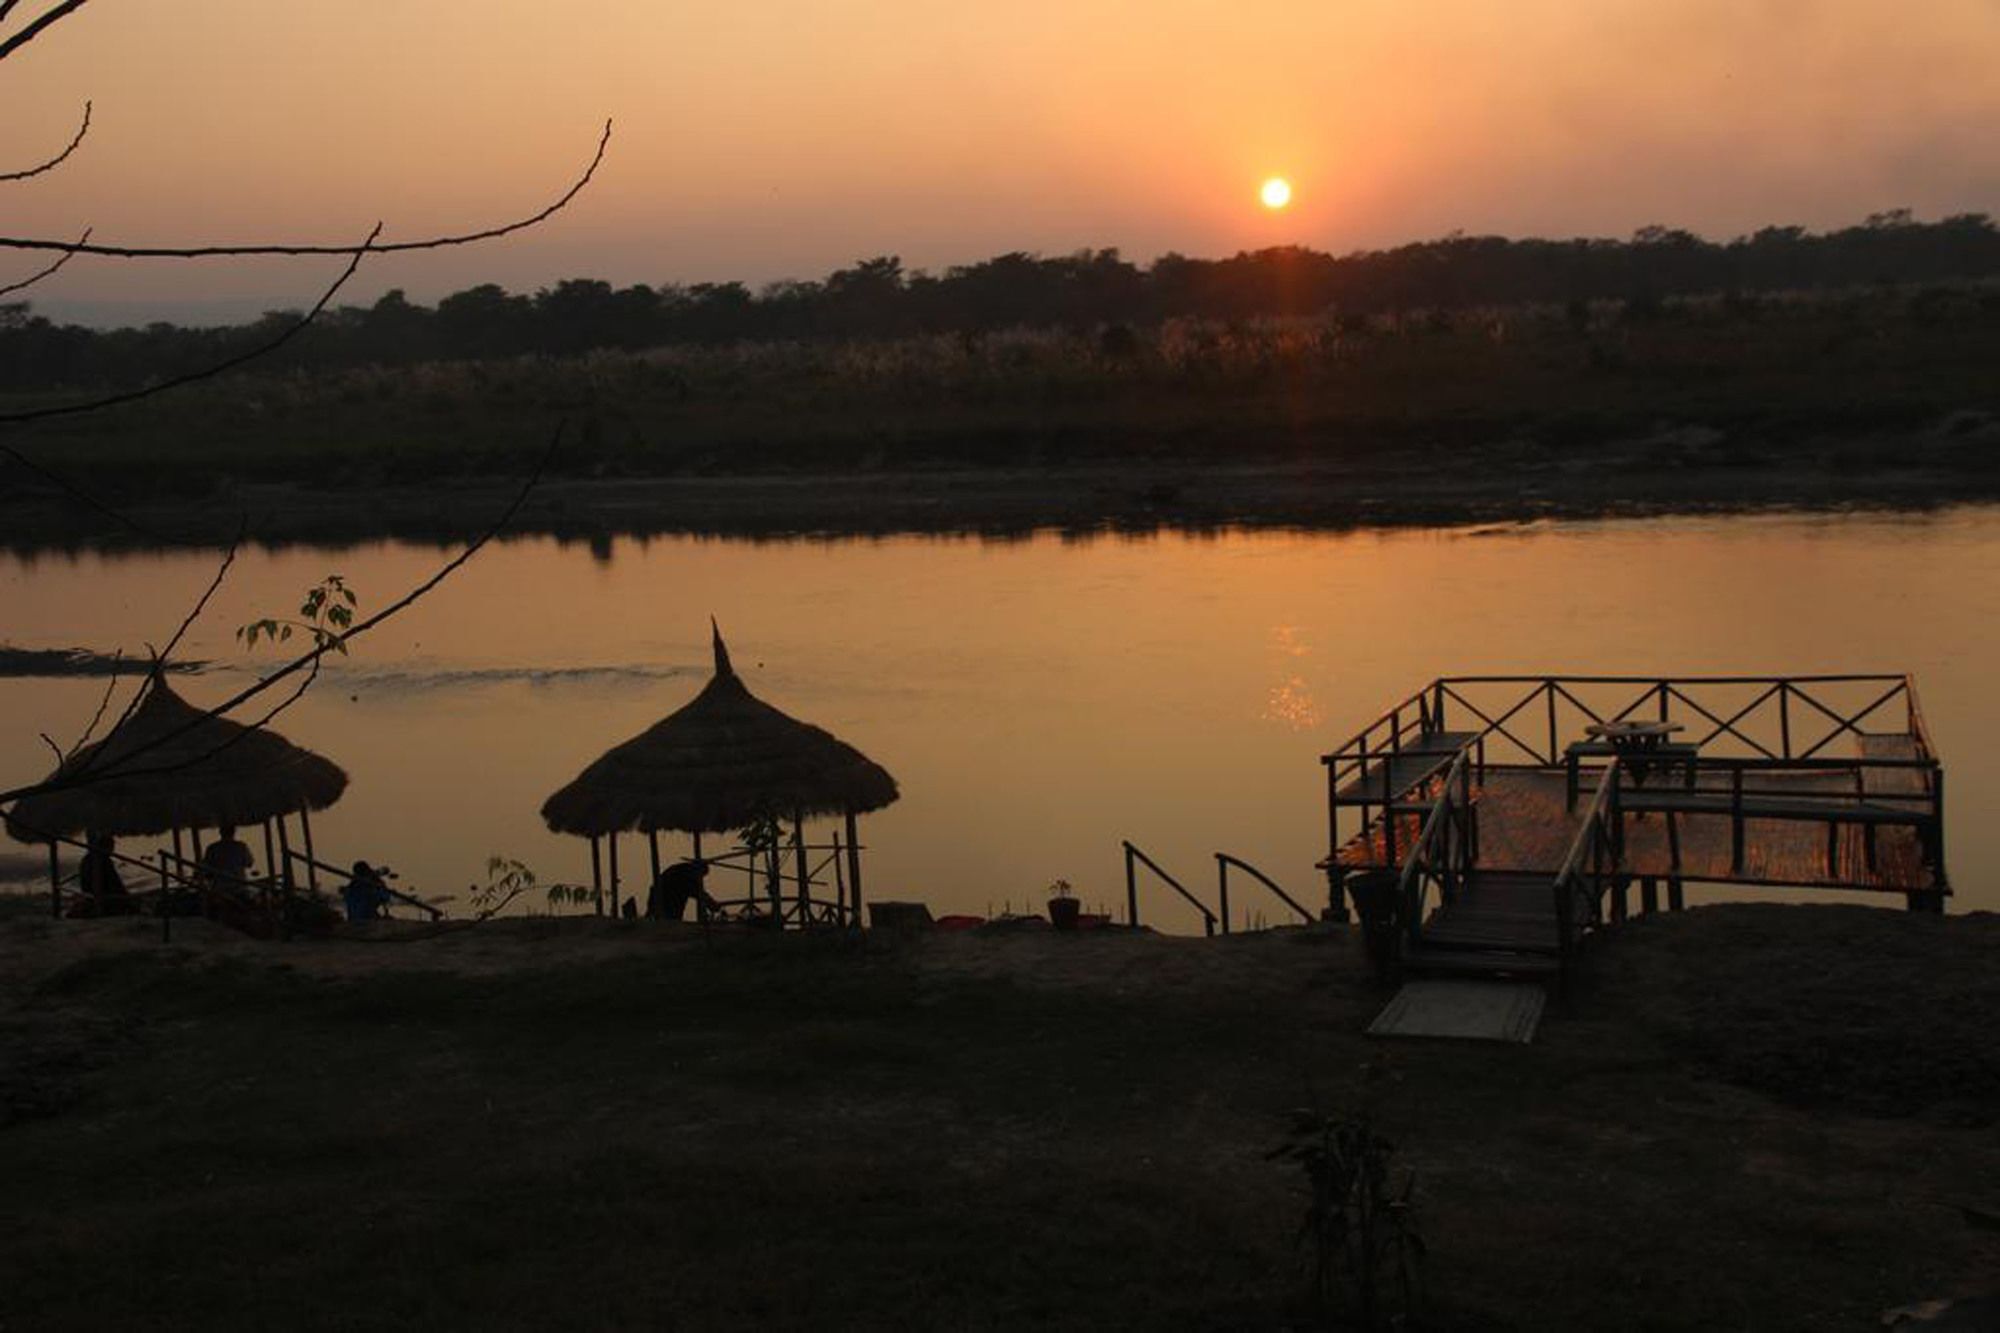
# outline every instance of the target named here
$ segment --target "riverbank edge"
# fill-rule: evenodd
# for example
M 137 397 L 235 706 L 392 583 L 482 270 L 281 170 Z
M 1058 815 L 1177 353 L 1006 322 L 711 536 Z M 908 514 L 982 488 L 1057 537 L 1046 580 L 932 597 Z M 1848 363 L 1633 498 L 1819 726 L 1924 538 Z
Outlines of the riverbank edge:
M 905 535 L 1025 536 L 1038 531 L 1140 533 L 1275 529 L 1318 531 L 1776 512 L 1921 512 L 2000 499 L 2000 470 L 1980 460 L 1944 461 L 1918 450 L 1906 464 L 1885 448 L 1868 457 L 1807 455 L 1741 464 L 1690 467 L 1685 461 L 1582 461 L 1551 465 L 1485 450 L 1436 467 L 1145 465 L 788 473 L 778 475 L 549 477 L 537 482 L 506 529 L 510 535 L 604 542 L 617 537 L 710 536 L 758 539 L 870 537 Z M 201 498 L 148 498 L 115 507 L 130 523 L 45 493 L 0 502 L 0 540 L 17 555 L 54 550 L 226 545 L 241 526 L 254 544 L 345 546 L 381 540 L 451 543 L 489 526 L 521 492 L 522 478 L 495 478 L 341 489 L 288 483 L 238 483 Z

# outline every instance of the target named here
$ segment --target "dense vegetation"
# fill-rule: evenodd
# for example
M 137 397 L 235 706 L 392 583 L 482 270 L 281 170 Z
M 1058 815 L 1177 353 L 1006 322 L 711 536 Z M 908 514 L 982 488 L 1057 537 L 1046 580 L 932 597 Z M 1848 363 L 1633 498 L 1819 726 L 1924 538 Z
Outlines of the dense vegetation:
M 739 476 L 760 473 L 1111 466 L 1310 465 L 1353 479 L 1384 462 L 1509 473 L 1611 463 L 1621 442 L 1675 435 L 1673 469 L 1793 458 L 1831 438 L 1903 441 L 1914 433 L 1945 432 L 1954 471 L 1980 464 L 2000 398 L 1991 368 L 2000 358 L 2000 293 L 1985 284 L 1850 291 L 1819 296 L 1671 298 L 1653 306 L 1619 302 L 1245 321 L 1174 319 L 1141 331 L 1015 330 L 878 340 L 798 341 L 265 372 L 204 384 L 143 408 L 42 425 L 27 441 L 104 495 L 205 495 L 230 482 L 304 482 L 321 491 L 517 473 L 541 455 L 557 419 L 571 423 L 556 471 L 581 476 Z
M 1210 261 L 1168 253 L 1142 268 L 1108 248 L 1055 258 L 1015 252 L 937 273 L 907 272 L 895 256 L 865 260 L 816 282 L 780 282 L 755 292 L 740 282 L 624 287 L 579 277 L 525 296 L 486 283 L 447 297 L 430 309 L 393 290 L 371 306 L 337 308 L 264 365 L 270 368 L 394 365 L 690 344 L 890 338 L 1022 328 L 1106 329 L 1108 343 L 1171 319 L 1246 320 L 1273 317 L 1364 319 L 1390 312 L 1541 304 L 1570 307 L 1579 320 L 1589 302 L 1616 300 L 1641 313 L 1676 295 L 1813 291 L 1886 283 L 1921 284 L 2000 275 L 2000 233 L 1986 214 L 1968 214 L 1922 224 L 1900 209 L 1827 234 L 1776 226 L 1722 244 L 1661 226 L 1642 229 L 1628 241 L 1453 237 L 1337 257 L 1302 247 L 1280 247 Z M 232 328 L 182 328 L 167 323 L 108 332 L 55 324 L 18 303 L 0 307 L 0 391 L 131 384 L 195 368 L 267 339 L 296 314 L 276 311 L 259 322 Z

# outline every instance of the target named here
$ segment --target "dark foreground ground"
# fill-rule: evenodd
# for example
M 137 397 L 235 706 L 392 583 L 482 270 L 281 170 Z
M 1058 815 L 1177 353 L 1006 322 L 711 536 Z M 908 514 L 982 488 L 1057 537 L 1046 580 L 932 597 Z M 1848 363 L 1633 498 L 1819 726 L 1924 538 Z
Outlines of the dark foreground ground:
M 1637 921 L 1602 943 L 1586 982 L 1530 1048 L 1372 1042 L 1359 1032 L 1382 1001 L 1348 937 L 1281 933 L 1208 942 L 1151 937 L 953 936 L 911 942 L 720 938 L 586 921 L 498 923 L 428 941 L 261 944 L 188 922 L 169 949 L 141 922 L 50 923 L 16 905 L 0 925 L 0 1328 L 137 1327 L 1280 1327 L 1293 1320 L 1300 1190 L 1291 1169 L 1265 1159 L 1293 1106 L 1372 1107 L 1418 1175 L 1419 1228 L 1429 1247 L 1429 1327 L 1861 1329 L 1892 1305 L 1975 1289 L 2000 1271 L 1999 917 L 1929 918 L 1864 908 L 1733 906 Z

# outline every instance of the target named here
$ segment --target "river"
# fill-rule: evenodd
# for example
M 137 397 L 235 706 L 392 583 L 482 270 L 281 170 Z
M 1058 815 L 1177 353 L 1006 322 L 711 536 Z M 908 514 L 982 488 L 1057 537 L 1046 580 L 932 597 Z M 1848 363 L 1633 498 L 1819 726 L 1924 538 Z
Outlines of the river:
M 1999 907 L 2000 822 L 1978 816 L 2000 792 L 2000 760 L 1988 751 L 2000 641 L 2000 509 L 1969 507 L 1928 515 L 1734 516 L 1335 533 L 813 540 L 621 539 L 605 548 L 529 538 L 491 547 L 412 610 L 356 643 L 278 727 L 349 770 L 349 793 L 314 822 L 323 856 L 387 861 L 425 895 L 463 890 L 496 854 L 527 862 L 545 879 L 588 880 L 588 845 L 544 830 L 538 806 L 596 755 L 688 701 L 709 676 L 709 615 L 717 617 L 745 682 L 764 699 L 851 742 L 896 775 L 903 799 L 862 823 L 870 898 L 923 899 L 937 913 L 1039 909 L 1052 879 L 1070 880 L 1089 909 L 1123 902 L 1121 839 L 1128 839 L 1208 897 L 1218 850 L 1252 862 L 1309 905 L 1325 900 L 1313 863 L 1326 853 L 1321 754 L 1434 675 L 1523 672 L 1667 675 L 1911 671 L 1948 774 L 1953 911 Z M 165 639 L 214 571 L 213 556 L 175 553 L 0 557 L 1 638 L 17 647 L 139 648 Z M 234 642 L 239 624 L 293 610 L 303 589 L 336 572 L 360 593 L 363 613 L 419 581 L 445 557 L 433 547 L 382 545 L 246 552 L 183 650 L 213 664 L 180 686 L 193 703 L 216 701 L 278 655 Z M 0 690 L 0 781 L 32 781 L 52 763 L 37 733 L 73 737 L 96 709 L 102 681 L 22 677 Z M 1195 929 L 1194 914 L 1149 889 L 1146 917 L 1168 929 Z M 1235 903 L 1276 923 L 1277 904 L 1246 890 Z M 644 855 L 627 845 L 628 888 Z

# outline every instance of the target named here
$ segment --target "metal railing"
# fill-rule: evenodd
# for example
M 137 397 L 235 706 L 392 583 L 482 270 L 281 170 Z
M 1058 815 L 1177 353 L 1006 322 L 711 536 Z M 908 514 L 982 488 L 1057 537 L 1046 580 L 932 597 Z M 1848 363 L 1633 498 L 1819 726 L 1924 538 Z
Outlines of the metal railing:
M 1176 879 L 1127 839 L 1121 842 L 1125 859 L 1125 871 L 1128 905 L 1128 924 L 1135 929 L 1139 926 L 1137 865 L 1142 864 L 1176 892 L 1202 915 L 1206 935 L 1213 937 L 1217 930 L 1217 915 L 1210 908 Z
M 1231 933 L 1229 902 L 1229 872 L 1232 866 L 1248 874 L 1268 889 L 1307 924 L 1314 924 L 1315 916 L 1260 870 L 1239 858 L 1218 851 L 1215 855 L 1218 871 L 1219 912 L 1222 934 Z

